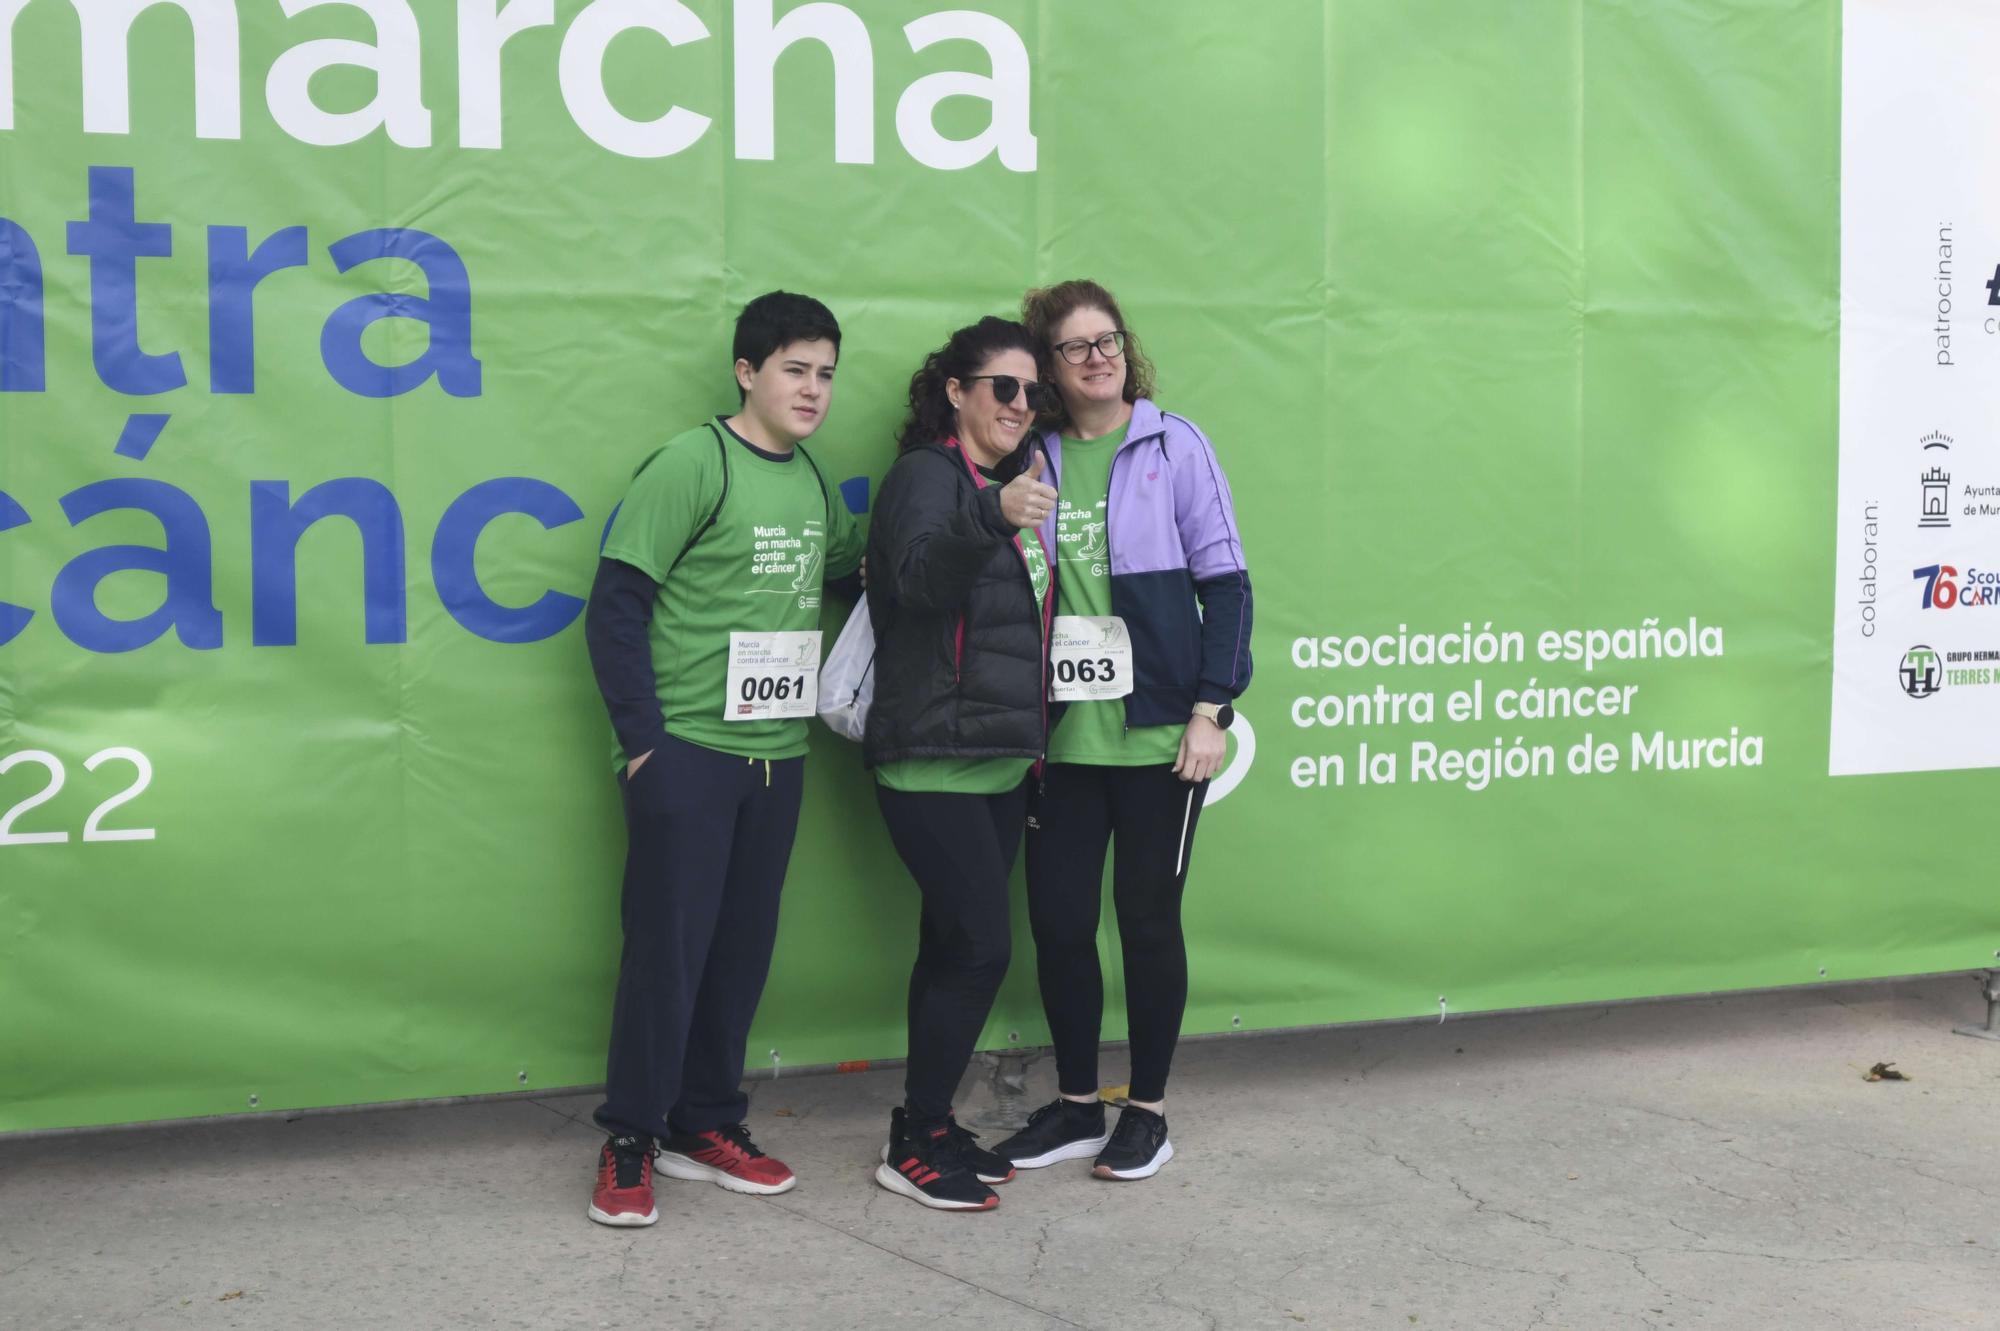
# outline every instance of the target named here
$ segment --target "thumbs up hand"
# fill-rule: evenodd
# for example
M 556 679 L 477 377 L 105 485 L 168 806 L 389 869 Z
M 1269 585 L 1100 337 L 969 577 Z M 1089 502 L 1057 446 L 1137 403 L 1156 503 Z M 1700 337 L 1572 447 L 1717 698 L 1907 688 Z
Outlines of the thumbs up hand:
M 1006 521 L 1017 528 L 1029 528 L 1037 525 L 1054 509 L 1058 491 L 1040 481 L 1046 465 L 1044 454 L 1037 448 L 1027 470 L 1003 487 L 1000 496 L 1001 512 Z

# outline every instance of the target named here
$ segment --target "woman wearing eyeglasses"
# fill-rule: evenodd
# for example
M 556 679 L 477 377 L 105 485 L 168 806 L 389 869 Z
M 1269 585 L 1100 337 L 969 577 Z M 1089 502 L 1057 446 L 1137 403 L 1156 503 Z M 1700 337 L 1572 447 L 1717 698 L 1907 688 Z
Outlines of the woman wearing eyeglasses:
M 1034 340 L 1019 323 L 990 316 L 953 334 L 912 376 L 899 450 L 877 497 L 868 544 L 868 603 L 876 638 L 875 691 L 863 743 L 891 840 L 919 889 L 923 908 L 909 992 L 905 1104 L 892 1112 L 889 1140 L 876 1175 L 879 1184 L 931 1208 L 988 1210 L 999 1201 L 989 1185 L 1012 1178 L 1014 1168 L 955 1123 L 951 1102 L 1010 961 L 1008 882 L 1022 837 L 1029 769 L 1043 754 L 1047 732 L 1046 632 L 1051 611 L 1055 489 L 1040 481 L 1047 463 L 1030 431 L 1041 399 Z
M 1153 404 L 1153 371 L 1109 291 L 1092 281 L 1070 281 L 1028 293 L 1023 314 L 1059 395 L 1044 422 L 1051 480 L 1059 487 L 1058 598 L 1052 650 L 1053 695 L 1063 703 L 1032 804 L 1027 843 L 1028 892 L 1040 987 L 1057 1057 L 1060 1096 L 995 1150 L 1023 1169 L 1092 1156 L 1097 1177 L 1124 1180 L 1151 1177 L 1173 1156 L 1165 1115 L 1165 1085 L 1186 1002 L 1188 978 L 1180 909 L 1196 827 L 1209 780 L 1223 767 L 1233 701 L 1250 681 L 1251 588 L 1229 488 L 1210 442 L 1192 423 Z M 1131 1092 L 1114 1131 L 1107 1131 L 1096 1066 L 1104 997 L 1096 944 L 1107 844 L 1113 851 L 1113 893 L 1123 961 L 1131 1057 Z

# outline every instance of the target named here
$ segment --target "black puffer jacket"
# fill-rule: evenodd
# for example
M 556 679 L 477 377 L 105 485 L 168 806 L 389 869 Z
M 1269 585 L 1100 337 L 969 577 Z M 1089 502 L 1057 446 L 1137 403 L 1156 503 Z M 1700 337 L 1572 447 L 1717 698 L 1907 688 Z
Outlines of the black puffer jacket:
M 910 449 L 898 458 L 883 481 L 872 515 L 867 558 L 867 600 L 876 637 L 875 692 L 863 741 L 868 765 L 909 758 L 1042 756 L 1046 742 L 1046 635 L 1014 529 L 1001 517 L 998 482 L 979 488 L 962 452 L 942 444 Z M 1017 534 L 1035 540 L 1033 530 Z

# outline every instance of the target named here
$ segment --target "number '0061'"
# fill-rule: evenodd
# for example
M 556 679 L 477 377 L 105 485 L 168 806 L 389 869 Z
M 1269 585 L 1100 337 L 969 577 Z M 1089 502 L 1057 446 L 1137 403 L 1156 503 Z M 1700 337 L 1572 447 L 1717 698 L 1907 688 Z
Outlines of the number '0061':
M 67 779 L 66 767 L 56 755 L 40 750 L 23 750 L 0 758 L 0 777 L 23 765 L 39 765 L 49 777 L 42 789 L 0 812 L 0 847 L 37 844 L 65 843 L 71 839 L 69 831 L 16 831 L 16 822 L 26 813 L 58 797 Z M 94 772 L 106 763 L 123 762 L 136 769 L 136 778 L 130 785 L 99 803 L 86 820 L 80 839 L 86 842 L 143 841 L 156 839 L 154 828 L 107 829 L 101 824 L 109 813 L 141 795 L 152 782 L 153 769 L 148 757 L 130 747 L 111 747 L 94 754 L 83 762 L 86 771 Z

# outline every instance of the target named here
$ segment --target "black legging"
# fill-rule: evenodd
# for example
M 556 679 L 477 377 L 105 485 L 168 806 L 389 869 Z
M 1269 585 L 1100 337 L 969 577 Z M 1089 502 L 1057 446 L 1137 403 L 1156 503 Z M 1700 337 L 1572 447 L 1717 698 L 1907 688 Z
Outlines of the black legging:
M 1009 880 L 1022 838 L 1027 799 L 1025 782 L 1008 793 L 994 796 L 897 791 L 877 785 L 878 800 L 894 846 L 923 895 L 918 948 L 911 976 L 908 1003 L 908 1054 L 905 1107 L 913 1126 L 941 1123 L 951 1112 L 953 1094 L 966 1069 L 1010 961 Z
M 1104 993 L 1096 945 L 1107 843 L 1115 837 L 1113 893 L 1123 959 L 1132 1071 L 1130 1098 L 1150 1102 L 1162 1099 L 1186 1003 L 1189 971 L 1179 912 L 1193 840 L 1208 783 L 1184 783 L 1167 764 L 1139 767 L 1049 764 L 1027 837 L 1027 888 L 1040 988 L 1055 1047 L 1060 1091 L 1071 1096 L 1093 1095 L 1099 1090 L 1097 1065 Z

